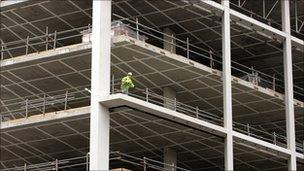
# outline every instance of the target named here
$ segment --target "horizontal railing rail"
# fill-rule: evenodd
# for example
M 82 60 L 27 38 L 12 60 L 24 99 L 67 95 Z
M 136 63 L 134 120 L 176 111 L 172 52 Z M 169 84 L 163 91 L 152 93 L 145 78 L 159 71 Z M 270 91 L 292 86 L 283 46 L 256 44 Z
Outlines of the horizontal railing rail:
M 22 166 L 15 167 L 2 169 L 2 171 L 31 171 L 52 170 L 59 171 L 57 170 L 71 169 L 75 169 L 80 166 L 84 167 L 86 171 L 89 171 L 89 164 L 90 156 L 88 152 L 87 155 L 83 156 L 64 159 L 56 159 L 53 161 L 35 164 L 26 164 L 26 163 Z M 152 159 L 146 157 L 142 157 L 142 158 L 123 153 L 122 153 L 118 151 L 111 151 L 110 154 L 109 162 L 115 161 L 119 161 L 123 163 L 122 165 L 127 163 L 137 167 L 137 169 L 141 169 L 145 170 L 149 169 L 153 169 L 161 171 L 168 171 L 167 167 L 171 169 L 173 169 L 177 171 L 190 171 L 190 170 L 180 167 L 169 164 Z

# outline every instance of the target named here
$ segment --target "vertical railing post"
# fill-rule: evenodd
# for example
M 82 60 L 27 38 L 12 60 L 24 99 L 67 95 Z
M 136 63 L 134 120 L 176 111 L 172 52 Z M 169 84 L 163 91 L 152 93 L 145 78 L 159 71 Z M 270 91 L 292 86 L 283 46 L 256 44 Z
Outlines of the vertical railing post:
M 147 158 L 143 157 L 143 171 L 146 171 L 147 170 L 147 166 L 146 159 Z
M 250 126 L 251 125 L 247 124 L 247 133 L 250 137 Z
M 178 99 L 174 98 L 174 109 L 176 112 L 177 108 L 177 100 Z
M 276 144 L 277 140 L 276 133 L 274 131 L 273 133 L 273 142 L 276 146 L 277 142 Z
M 196 118 L 199 118 L 199 109 L 197 105 L 196 108 Z
M 1 38 L 1 60 L 5 59 L 4 58 L 4 43 Z
M 44 94 L 43 101 L 43 115 L 45 115 L 46 109 L 46 94 Z
M 53 45 L 53 49 L 56 49 L 57 41 L 57 31 L 55 31 L 54 34 L 54 40 Z
M 46 27 L 46 36 L 45 34 L 46 38 L 46 43 L 45 48 L 47 52 L 48 48 L 48 43 L 49 39 L 48 41 L 49 36 L 48 38 L 49 32 L 48 31 L 48 27 Z
M 24 163 L 24 171 L 27 171 L 27 165 L 28 164 Z
M 302 151 L 304 155 L 304 141 L 303 139 L 302 146 Z
M 170 50 L 171 53 L 173 53 L 174 39 L 174 34 L 172 34 L 171 37 Z
M 89 171 L 89 153 L 87 153 L 86 156 L 86 171 Z
M 254 69 L 252 65 L 251 68 L 252 75 L 254 75 Z
M 265 0 L 263 0 L 262 4 L 263 6 L 263 17 L 264 19 L 266 15 L 265 8 Z
M 68 98 L 68 91 L 67 89 L 65 93 L 65 97 L 64 110 L 68 109 L 67 108 Z
M 55 162 L 55 171 L 58 171 L 58 159 L 56 159 Z
M 113 73 L 112 78 L 112 82 L 111 91 L 113 95 L 115 92 L 115 81 L 114 80 L 115 78 Z
M 25 104 L 25 110 L 26 118 L 28 118 L 28 99 L 26 99 Z
M 149 91 L 147 87 L 145 90 L 146 96 L 146 100 L 148 103 L 149 99 L 148 101 L 149 97 Z
M 212 70 L 213 66 L 213 59 L 212 50 L 209 50 L 210 62 L 210 67 Z
M 296 32 L 299 32 L 298 25 L 298 17 L 297 4 L 297 0 L 295 0 L 294 3 L 295 10 L 294 8 L 295 12 L 295 24 Z
M 137 17 L 136 20 L 136 39 L 139 40 L 139 22 Z
M 29 45 L 29 36 L 27 36 L 26 41 L 26 55 L 28 55 Z
M 91 24 L 88 24 L 88 33 L 91 33 Z
M 273 91 L 275 91 L 276 85 L 275 74 L 273 74 Z
M 189 59 L 190 58 L 189 45 L 189 38 L 187 37 L 186 41 L 186 45 L 187 49 L 186 47 L 187 53 L 187 58 Z

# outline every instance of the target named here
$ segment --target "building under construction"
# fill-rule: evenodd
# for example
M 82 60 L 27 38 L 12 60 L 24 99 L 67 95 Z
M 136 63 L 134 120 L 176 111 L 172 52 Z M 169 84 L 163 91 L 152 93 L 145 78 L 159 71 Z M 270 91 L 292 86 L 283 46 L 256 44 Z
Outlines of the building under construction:
M 1 147 L 0 170 L 6 171 L 19 170 L 74 170 L 157 171 L 213 171 L 222 170 L 249 171 L 269 170 L 273 171 L 304 170 L 304 15 L 304 0 L 1 0 Z M 121 79 L 130 72 L 133 74 L 132 78 L 135 85 L 128 93 L 121 93 Z

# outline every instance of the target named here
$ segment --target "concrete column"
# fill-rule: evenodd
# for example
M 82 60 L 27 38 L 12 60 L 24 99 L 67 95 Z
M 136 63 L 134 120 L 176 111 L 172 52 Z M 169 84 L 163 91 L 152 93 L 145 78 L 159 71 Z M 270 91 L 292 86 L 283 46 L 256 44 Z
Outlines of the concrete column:
M 225 170 L 230 171 L 234 170 L 233 161 L 233 146 L 232 125 L 232 98 L 231 77 L 231 52 L 230 31 L 230 23 L 229 4 L 229 0 L 222 0 L 222 4 L 224 7 L 224 11 L 222 19 L 222 32 L 223 64 L 223 99 L 224 105 L 223 103 L 224 109 L 223 107 L 224 119 L 224 126 L 227 130 L 227 135 L 225 139 Z
M 177 154 L 175 150 L 171 148 L 164 148 L 164 163 L 168 164 L 172 165 L 171 166 L 165 165 L 165 170 L 170 171 L 175 171 L 177 170 L 173 167 L 172 166 L 176 166 L 177 164 Z
M 167 87 L 163 88 L 163 95 L 165 98 L 164 103 L 164 107 L 174 110 L 175 109 L 174 104 L 175 106 L 174 102 L 176 99 L 176 92 L 170 87 Z
M 291 151 L 291 155 L 289 160 L 288 163 L 288 168 L 293 171 L 297 170 L 296 161 L 296 153 L 295 132 L 295 124 L 294 111 L 293 82 L 293 78 L 292 57 L 291 35 L 290 22 L 290 10 L 289 1 L 282 0 L 281 2 L 282 20 L 282 26 L 283 30 L 286 34 L 286 38 L 283 42 L 283 47 L 284 69 L 284 73 L 285 95 L 285 104 L 286 122 L 287 144 L 287 148 Z
M 90 126 L 90 170 L 109 170 L 109 141 L 110 121 L 109 110 L 105 107 L 100 104 L 99 101 L 101 98 L 106 97 L 110 94 L 110 68 L 111 28 L 111 0 L 103 1 L 99 1 L 93 0 L 93 28 L 92 32 L 93 36 L 92 43 L 92 61 L 91 84 L 91 103 Z
M 175 34 L 171 29 L 167 28 L 166 27 L 163 31 L 165 35 L 164 36 L 164 41 L 163 45 L 164 49 L 169 51 L 173 53 L 176 53 L 176 45 L 175 47 L 176 42 L 175 39 L 172 38 L 175 38 Z

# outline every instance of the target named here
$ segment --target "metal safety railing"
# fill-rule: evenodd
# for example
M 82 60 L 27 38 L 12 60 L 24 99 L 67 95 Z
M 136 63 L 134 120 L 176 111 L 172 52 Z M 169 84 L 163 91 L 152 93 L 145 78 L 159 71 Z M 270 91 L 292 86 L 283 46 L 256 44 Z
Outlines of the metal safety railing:
M 210 113 L 203 110 L 198 107 L 194 107 L 180 102 L 175 98 L 176 99 L 170 99 L 156 93 L 147 88 L 145 89 L 137 89 L 133 91 L 128 93 L 127 95 L 143 100 L 150 103 L 165 107 L 174 111 L 179 112 L 192 117 L 210 122 L 214 124 L 221 125 L 223 125 L 223 121 L 222 118 L 216 115 Z M 118 89 L 115 89 L 111 94 L 122 93 L 122 91 Z
M 28 38 L 10 42 L 6 42 L 4 43 L 1 39 L 1 60 L 8 59 L 6 58 L 11 58 L 23 55 L 28 55 L 32 53 L 38 53 L 43 51 L 54 50 L 59 47 L 61 47 L 74 44 L 81 43 L 83 34 L 82 35 L 81 31 L 86 30 L 90 30 L 91 26 L 89 24 L 88 26 L 80 27 L 67 30 L 60 31 L 56 31 L 56 29 L 54 32 L 50 33 L 48 27 L 46 27 L 46 31 L 44 35 L 43 35 L 32 37 L 27 36 L 27 37 Z
M 57 94 L 52 96 L 44 94 L 42 98 L 26 99 L 23 101 L 6 105 L 7 108 L 16 108 L 16 110 L 12 110 L 5 112 L 1 113 L 1 122 L 3 122 L 14 119 L 19 118 L 26 118 L 30 116 L 41 114 L 51 111 L 59 111 L 84 106 L 88 106 L 90 103 L 90 91 L 85 89 L 77 91 L 67 90 L 66 89 L 65 93 L 59 94 L 61 92 L 51 92 Z M 197 106 L 195 107 L 181 102 L 176 99 L 167 98 L 162 95 L 156 93 L 151 90 L 152 89 L 146 88 L 143 89 L 137 88 L 126 95 L 128 95 L 156 105 L 164 107 L 197 119 L 203 120 L 223 127 L 223 117 L 213 114 L 202 109 Z M 233 122 L 233 128 L 234 130 L 252 137 L 254 137 L 273 144 L 286 148 L 286 137 L 275 132 L 271 133 L 260 129 L 256 127 L 249 124 L 244 124 L 236 122 Z M 113 75 L 111 83 L 111 94 L 122 93 L 120 89 L 120 82 L 115 80 Z M 297 151 L 304 152 L 304 145 L 301 141 L 297 141 L 296 146 Z
M 163 48 L 163 43 L 167 43 L 171 45 L 170 51 L 173 52 L 173 49 L 176 48 L 176 53 L 187 58 L 198 62 L 208 66 L 213 69 L 222 70 L 222 58 L 220 54 L 216 54 L 210 50 L 202 48 L 196 45 L 190 43 L 190 39 L 186 37 L 186 40 L 182 40 L 177 38 L 173 35 L 169 35 L 156 29 L 146 26 L 142 24 L 136 19 L 135 21 L 127 18 L 124 18 L 118 15 L 114 14 L 118 21 L 125 23 L 127 27 L 136 32 L 136 36 L 133 37 L 138 39 L 138 35 L 142 35 L 148 37 L 147 41 L 153 45 Z M 277 78 L 275 74 L 271 75 L 261 72 L 257 70 L 252 66 L 249 67 L 234 61 L 231 61 L 232 76 L 233 75 L 239 78 L 243 78 L 245 76 L 249 76 L 253 74 L 258 75 L 260 82 L 258 85 L 267 88 L 283 93 L 284 93 L 284 81 Z M 304 88 L 294 85 L 294 92 L 296 96 L 304 97 Z M 170 37 L 171 41 L 166 40 L 164 37 Z M 156 42 L 158 41 L 162 42 L 162 43 Z
M 158 160 L 151 159 L 146 157 L 140 158 L 130 155 L 119 152 L 112 152 L 111 155 L 111 160 L 118 160 L 126 162 L 131 164 L 137 166 L 137 168 L 141 169 L 144 171 L 150 170 L 150 169 L 154 170 L 165 171 L 173 170 L 184 171 L 190 171 L 190 170 L 180 167 L 166 163 L 158 161 Z
M 130 96 L 156 105 L 164 107 L 197 119 L 203 120 L 217 125 L 222 126 L 224 122 L 223 117 L 216 115 L 199 108 L 198 106 L 194 107 L 180 102 L 175 98 L 173 99 L 167 98 L 154 92 L 150 89 L 146 88 L 144 89 L 136 88 L 126 94 Z M 286 148 L 287 141 L 286 137 L 275 132 L 270 133 L 266 131 L 257 128 L 248 124 L 244 124 L 233 121 L 233 130 L 234 130 L 252 137 L 280 146 Z M 111 94 L 121 93 L 125 94 L 127 93 L 122 92 L 119 87 L 120 83 L 115 81 L 113 75 L 111 86 Z M 296 145 L 297 151 L 304 153 L 304 142 L 297 141 Z
M 170 51 L 173 52 L 173 49 L 176 48 L 176 53 L 187 58 L 201 63 L 214 69 L 222 71 L 222 59 L 221 54 L 216 54 L 208 49 L 204 49 L 196 45 L 192 44 L 189 38 L 182 40 L 172 35 L 166 34 L 156 29 L 141 24 L 138 19 L 133 20 L 122 17 L 116 14 L 113 14 L 114 22 L 122 22 L 124 27 L 134 31 L 131 33 L 121 32 L 118 34 L 126 34 L 136 39 L 144 40 L 141 38 L 145 36 L 147 42 L 158 47 L 163 48 L 163 43 L 165 42 L 171 45 Z M 56 49 L 58 47 L 74 44 L 82 42 L 84 31 L 90 32 L 91 28 L 91 24 L 87 26 L 61 31 L 55 31 L 52 33 L 48 33 L 47 28 L 45 35 L 34 37 L 27 37 L 27 39 L 4 43 L 1 43 L 1 59 L 4 59 L 4 54 L 14 57 L 16 57 L 11 55 L 16 51 L 16 55 L 27 55 L 30 53 Z M 284 94 L 284 81 L 276 77 L 276 75 L 269 75 L 255 69 L 251 66 L 249 67 L 231 60 L 232 75 L 240 78 L 244 78 L 244 76 L 249 76 L 253 74 L 258 76 L 260 81 L 258 85 Z M 295 97 L 299 97 L 304 98 L 304 88 L 294 85 L 294 89 Z M 112 25 L 113 30 L 118 25 Z M 164 39 L 164 37 L 170 37 L 170 39 Z
M 53 161 L 35 164 L 28 164 L 26 163 L 22 166 L 15 167 L 2 169 L 2 171 L 36 171 L 45 170 L 43 171 L 51 170 L 56 171 L 68 169 L 74 169 L 81 168 L 84 170 L 89 171 L 89 164 L 90 156 L 88 152 L 87 155 L 83 156 L 70 158 L 66 159 L 56 159 Z M 112 151 L 114 152 L 110 152 L 110 156 L 109 161 L 111 167 L 111 162 L 115 162 L 119 161 L 121 163 L 119 164 L 122 168 L 126 164 L 131 164 L 133 169 L 134 168 L 145 171 L 149 170 L 168 171 L 173 169 L 177 171 L 190 171 L 190 170 L 180 167 L 172 165 L 152 159 L 145 157 L 140 158 L 117 151 Z
M 37 94 L 33 97 L 26 98 L 22 101 L 5 104 L 6 111 L 2 110 L 0 120 L 2 122 L 14 119 L 23 118 L 27 118 L 33 115 L 44 114 L 48 112 L 51 112 L 65 110 L 75 107 L 88 106 L 90 101 L 90 95 L 85 89 L 79 90 L 71 89 L 50 92 L 42 94 Z

